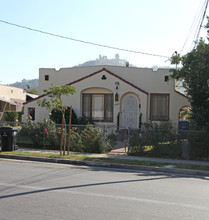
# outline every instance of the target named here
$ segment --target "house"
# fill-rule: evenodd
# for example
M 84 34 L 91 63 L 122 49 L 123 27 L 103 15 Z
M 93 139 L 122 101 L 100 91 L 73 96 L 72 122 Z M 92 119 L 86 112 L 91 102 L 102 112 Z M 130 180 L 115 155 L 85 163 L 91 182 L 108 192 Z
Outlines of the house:
M 63 98 L 65 106 L 72 106 L 78 117 L 83 117 L 90 118 L 97 123 L 113 126 L 136 128 L 140 127 L 142 123 L 150 121 L 157 122 L 171 120 L 176 127 L 178 126 L 179 114 L 181 108 L 190 105 L 187 97 L 176 90 L 176 84 L 174 80 L 169 78 L 171 72 L 167 69 L 162 69 L 140 68 L 125 66 L 106 66 L 101 66 L 63 68 L 58 70 L 47 68 L 41 68 L 39 71 L 39 97 L 29 101 L 24 104 L 25 111 L 23 117 L 23 121 L 26 121 L 30 115 L 34 120 L 41 121 L 45 118 L 49 118 L 49 111 L 37 105 L 37 101 L 47 97 L 43 91 L 52 85 L 70 85 L 76 88 L 76 94 L 67 96 Z
M 21 112 L 23 108 L 23 103 L 25 103 L 27 101 L 37 97 L 37 95 L 30 94 L 26 92 L 25 91 L 24 89 L 6 85 L 0 85 L 0 120 L 4 120 L 4 112 L 7 111 L 12 111 Z
M 23 89 L 10 86 L 6 85 L 0 85 L 0 120 L 3 120 L 3 116 L 4 112 L 9 110 L 12 111 L 22 111 L 23 103 L 25 102 L 26 98 L 26 94 L 24 90 Z

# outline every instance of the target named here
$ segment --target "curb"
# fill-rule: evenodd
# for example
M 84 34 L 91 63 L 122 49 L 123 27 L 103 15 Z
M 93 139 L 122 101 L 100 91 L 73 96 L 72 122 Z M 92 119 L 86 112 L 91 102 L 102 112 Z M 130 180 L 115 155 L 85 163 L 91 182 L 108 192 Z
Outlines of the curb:
M 10 159 L 23 160 L 42 162 L 56 163 L 65 164 L 77 165 L 86 166 L 94 166 L 101 167 L 114 168 L 132 170 L 142 170 L 147 171 L 162 172 L 180 174 L 192 175 L 203 176 L 208 176 L 209 178 L 209 171 L 195 170 L 182 169 L 174 168 L 159 167 L 149 166 L 138 165 L 120 164 L 116 163 L 100 162 L 87 161 L 71 160 L 55 158 L 44 158 L 38 157 L 22 156 L 14 155 L 0 154 L 0 158 Z

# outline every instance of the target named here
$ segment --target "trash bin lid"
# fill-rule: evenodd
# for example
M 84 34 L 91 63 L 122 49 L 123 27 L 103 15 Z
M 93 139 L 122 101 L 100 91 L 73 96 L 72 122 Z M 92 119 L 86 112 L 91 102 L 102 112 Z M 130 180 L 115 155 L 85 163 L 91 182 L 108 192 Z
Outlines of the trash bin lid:
M 0 131 L 4 132 L 7 131 L 18 131 L 19 129 L 14 127 L 8 126 L 2 126 L 1 128 L 0 126 Z

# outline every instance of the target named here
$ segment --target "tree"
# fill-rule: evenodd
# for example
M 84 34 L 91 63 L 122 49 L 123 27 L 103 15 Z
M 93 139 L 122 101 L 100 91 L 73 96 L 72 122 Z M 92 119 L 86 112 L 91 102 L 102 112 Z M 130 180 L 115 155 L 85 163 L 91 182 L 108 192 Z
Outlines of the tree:
M 28 93 L 38 95 L 38 89 L 36 88 L 32 88 L 34 89 L 29 89 L 25 91 Z
M 49 89 L 44 90 L 49 99 L 47 100 L 45 97 L 43 100 L 39 100 L 38 102 L 39 106 L 44 107 L 50 110 L 51 111 L 61 111 L 62 113 L 62 126 L 61 139 L 60 150 L 60 154 L 62 154 L 63 136 L 63 125 L 65 125 L 65 127 L 66 128 L 65 116 L 65 112 L 67 108 L 68 107 L 64 106 L 62 98 L 64 97 L 62 96 L 66 96 L 70 94 L 73 95 L 75 92 L 76 94 L 76 89 L 74 87 L 67 85 L 58 86 L 56 85 L 51 85 L 51 87 L 49 87 Z M 65 137 L 64 147 L 63 151 L 65 155 L 66 139 L 66 134 Z M 65 131 L 67 130 L 65 129 Z
M 183 56 L 181 56 L 177 53 L 174 54 L 171 59 L 171 64 L 176 64 L 176 68 L 172 70 L 173 72 L 172 77 L 178 80 L 182 80 L 184 88 L 185 88 L 191 104 L 192 112 L 192 118 L 196 126 L 200 128 L 209 128 L 209 88 L 207 84 L 207 80 L 209 79 L 209 42 L 208 44 L 209 38 L 209 17 L 207 17 L 208 21 L 206 27 L 208 30 L 207 43 L 202 39 L 198 42 L 195 48 L 190 52 Z M 178 68 L 177 64 L 181 64 L 181 68 Z

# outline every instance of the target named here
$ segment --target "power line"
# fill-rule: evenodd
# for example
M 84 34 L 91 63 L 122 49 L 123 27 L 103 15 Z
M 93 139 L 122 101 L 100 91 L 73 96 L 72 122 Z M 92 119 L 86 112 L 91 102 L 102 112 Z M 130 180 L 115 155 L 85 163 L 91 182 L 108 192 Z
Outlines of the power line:
M 209 0 L 206 0 L 205 10 L 204 10 L 202 18 L 198 31 L 195 42 L 195 46 L 196 45 L 199 37 L 200 31 L 202 27 L 202 26 L 205 16 L 207 10 L 208 2 Z
M 199 9 L 198 9 L 193 21 L 192 25 L 189 32 L 187 36 L 184 44 L 180 52 L 181 55 L 182 53 L 182 52 L 186 45 L 190 46 L 189 51 L 190 51 L 195 47 L 198 42 L 199 37 L 202 26 L 205 16 L 207 10 L 208 2 L 209 0 L 204 0 L 204 2 L 200 4 L 200 5 Z
M 111 46 L 95 43 L 82 40 L 69 37 L 52 33 L 36 29 L 24 26 L 17 24 L 2 20 L 0 20 L 0 22 L 5 24 L 14 26 L 20 28 L 25 29 L 36 32 L 43 34 L 61 38 L 74 41 L 91 45 L 96 46 L 102 47 L 106 48 L 111 49 L 122 51 L 128 52 L 131 53 L 135 53 L 144 55 L 160 57 L 165 58 L 170 58 L 170 57 L 162 55 L 154 54 L 143 52 L 137 51 L 121 48 Z
M 196 30 L 193 29 L 197 26 L 198 26 L 199 23 L 197 23 L 200 19 L 202 12 L 204 8 L 204 4 L 203 6 L 202 3 L 201 3 L 197 11 L 192 24 L 188 33 L 186 39 L 182 48 L 180 52 L 181 55 L 182 53 L 182 52 L 191 37 L 192 33 Z M 194 32 L 194 36 L 196 35 Z M 193 45 L 193 41 L 192 39 L 192 43 Z

